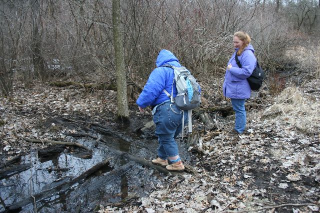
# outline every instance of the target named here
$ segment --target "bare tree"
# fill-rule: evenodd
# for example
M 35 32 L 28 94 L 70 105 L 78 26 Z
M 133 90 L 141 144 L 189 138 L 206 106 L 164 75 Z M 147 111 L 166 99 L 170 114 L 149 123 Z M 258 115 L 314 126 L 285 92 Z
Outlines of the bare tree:
M 22 44 L 24 33 L 23 33 L 26 22 L 27 16 L 25 4 L 22 2 L 15 1 L 10 4 L 7 2 L 0 2 L 0 23 L 1 25 L 0 34 L 0 91 L 4 96 L 9 96 L 12 91 L 13 87 L 14 75 L 17 71 L 19 66 L 19 57 L 21 57 L 21 47 L 24 43 Z
M 300 34 L 296 31 L 303 31 L 305 35 L 317 35 L 319 27 L 319 15 L 318 0 L 285 0 L 193 0 L 168 1 L 164 0 L 153 1 L 142 0 L 121 1 L 121 5 L 117 8 L 118 2 L 96 0 L 92 1 L 64 0 L 47 1 L 33 0 L 20 1 L 4 0 L 0 2 L 0 59 L 2 68 L 0 67 L 1 81 L 6 82 L 3 77 L 14 79 L 12 74 L 27 75 L 31 78 L 21 78 L 25 84 L 26 79 L 32 79 L 35 75 L 44 80 L 49 72 L 49 80 L 55 77 L 86 83 L 95 83 L 112 85 L 117 81 L 118 89 L 119 115 L 127 116 L 126 84 L 131 83 L 139 88 L 143 86 L 150 72 L 155 66 L 154 59 L 161 48 L 169 49 L 175 53 L 184 65 L 188 67 L 196 75 L 200 75 L 206 78 L 211 75 L 220 74 L 225 66 L 226 61 L 233 49 L 231 44 L 233 32 L 240 30 L 246 31 L 253 37 L 253 44 L 256 48 L 256 54 L 262 62 L 278 63 L 271 66 L 277 67 L 283 57 L 283 50 L 289 42 Z M 117 9 L 118 13 L 113 12 L 113 6 Z
M 37 75 L 40 79 L 44 81 L 47 80 L 47 74 L 45 68 L 45 63 L 44 59 L 42 55 L 42 42 L 41 35 L 42 37 L 41 20 L 41 13 L 40 2 L 37 0 L 31 0 L 30 3 L 31 3 L 32 13 L 32 31 L 33 35 L 32 36 L 32 40 L 31 45 L 32 43 L 33 56 L 33 60 L 34 70 Z
M 276 10 L 275 8 L 276 13 L 278 13 L 280 8 L 281 2 L 281 0 L 276 0 Z
M 120 0 L 113 0 L 112 3 L 112 7 L 113 29 L 114 44 L 115 58 L 115 64 L 117 79 L 117 94 L 118 118 L 119 118 L 124 121 L 128 121 L 129 115 L 128 106 L 127 93 L 127 89 L 126 76 L 124 60 L 123 45 L 123 38 L 121 30 L 121 23 L 120 18 L 121 20 Z

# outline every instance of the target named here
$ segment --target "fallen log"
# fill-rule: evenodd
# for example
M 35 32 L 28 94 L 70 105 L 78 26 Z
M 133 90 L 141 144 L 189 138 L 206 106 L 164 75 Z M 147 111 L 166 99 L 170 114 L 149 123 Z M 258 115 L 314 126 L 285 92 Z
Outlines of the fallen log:
M 51 160 L 54 158 L 56 158 L 67 148 L 63 145 L 51 145 L 42 149 L 37 150 L 38 154 L 38 158 L 41 163 Z
M 116 131 L 110 129 L 109 127 L 105 126 L 95 123 L 90 123 L 91 128 L 97 132 L 104 135 L 114 136 L 128 142 L 132 142 L 132 139 L 126 136 L 122 133 L 120 133 Z
M 146 160 L 142 158 L 136 157 L 125 152 L 124 152 L 117 150 L 112 150 L 116 153 L 121 155 L 125 158 L 129 160 L 133 161 L 140 164 L 157 170 L 167 175 L 178 175 L 182 173 L 180 172 L 176 172 L 167 170 L 166 168 L 158 165 L 153 164 L 151 161 Z M 194 171 L 190 165 L 184 164 L 185 165 L 185 169 L 184 172 L 193 173 L 194 173 Z
M 65 133 L 65 135 L 73 137 L 87 137 L 97 140 L 95 141 L 107 142 L 105 141 L 100 137 L 97 137 L 91 134 L 80 132 L 78 133 Z
M 85 149 L 89 151 L 93 151 L 84 146 L 78 143 L 72 142 L 59 141 L 45 140 L 31 139 L 25 138 L 24 137 L 25 141 L 35 143 L 47 143 L 56 144 L 70 146 L 74 146 Z
M 21 152 L 20 154 L 7 161 L 2 165 L 0 165 L 0 169 L 10 166 L 10 165 L 15 163 L 19 161 L 20 161 L 21 157 Z
M 142 165 L 150 167 L 155 169 L 167 175 L 171 175 L 169 171 L 165 168 L 161 166 L 156 165 L 151 162 L 144 159 L 133 156 L 127 153 L 121 153 L 121 151 L 115 151 L 119 153 L 123 156 L 123 157 L 129 160 L 133 161 Z
M 15 167 L 10 167 L 3 169 L 0 170 L 0 180 L 3 179 L 8 178 L 16 174 L 29 169 L 31 168 L 31 164 L 20 164 L 22 165 L 13 166 Z
M 18 210 L 22 207 L 27 205 L 30 203 L 40 201 L 44 199 L 52 196 L 56 193 L 59 192 L 63 192 L 69 189 L 70 187 L 84 179 L 89 177 L 91 175 L 109 164 L 109 159 L 107 159 L 97 164 L 79 176 L 73 179 L 69 182 L 58 185 L 50 189 L 43 191 L 40 193 L 33 195 L 30 196 L 8 207 L 7 206 L 7 210 L 12 211 Z

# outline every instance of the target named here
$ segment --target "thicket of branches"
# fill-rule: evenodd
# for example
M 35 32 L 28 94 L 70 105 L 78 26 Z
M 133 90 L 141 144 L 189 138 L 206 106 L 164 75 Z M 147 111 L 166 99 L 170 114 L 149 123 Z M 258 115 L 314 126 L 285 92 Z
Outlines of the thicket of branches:
M 225 66 L 228 58 L 233 50 L 232 41 L 232 36 L 235 31 L 242 30 L 248 32 L 252 37 L 257 56 L 266 69 L 272 71 L 282 68 L 286 61 L 284 52 L 288 46 L 300 45 L 314 39 L 313 35 L 319 34 L 320 24 L 320 1 L 312 0 L 295 1 L 291 0 L 276 1 L 268 0 L 181 0 L 177 1 L 161 0 L 154 1 L 146 0 L 121 1 L 125 61 L 128 79 L 142 85 L 155 65 L 155 60 L 159 50 L 165 48 L 174 52 L 181 62 L 191 70 L 196 75 L 205 79 L 224 73 Z M 30 85 L 36 80 L 47 81 L 57 79 L 64 80 L 71 77 L 81 82 L 110 82 L 115 78 L 114 71 L 114 57 L 112 27 L 112 1 L 98 0 L 24 0 L 2 0 L 0 4 L 0 90 L 2 95 L 9 96 L 15 81 Z

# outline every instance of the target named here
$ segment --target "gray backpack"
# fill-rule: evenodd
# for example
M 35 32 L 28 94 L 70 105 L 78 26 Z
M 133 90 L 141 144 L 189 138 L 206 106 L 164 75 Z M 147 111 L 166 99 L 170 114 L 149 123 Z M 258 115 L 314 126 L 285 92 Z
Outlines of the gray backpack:
M 175 103 L 181 110 L 188 110 L 188 118 L 189 122 L 188 126 L 189 132 L 192 132 L 192 109 L 196 108 L 200 106 L 201 100 L 200 94 L 201 90 L 200 86 L 192 74 L 184 67 L 177 67 L 169 65 L 164 65 L 164 67 L 169 67 L 173 69 L 174 71 L 174 77 L 173 81 L 176 83 L 177 95 L 174 99 L 173 94 L 173 87 L 171 94 L 169 93 L 165 90 L 164 91 L 170 99 L 171 103 Z M 183 120 L 183 128 L 184 126 L 184 118 Z M 175 84 L 172 84 L 172 88 L 173 86 Z

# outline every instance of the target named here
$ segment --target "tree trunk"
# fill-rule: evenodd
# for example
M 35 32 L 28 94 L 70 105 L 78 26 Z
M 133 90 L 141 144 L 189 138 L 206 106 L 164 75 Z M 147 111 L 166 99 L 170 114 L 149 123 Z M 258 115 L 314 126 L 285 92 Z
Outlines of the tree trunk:
M 125 68 L 124 59 L 122 34 L 121 30 L 120 13 L 121 15 L 120 6 L 120 0 L 113 0 L 112 2 L 112 6 L 113 28 L 114 47 L 115 55 L 115 60 L 117 80 L 117 95 L 118 117 L 125 120 L 128 120 L 129 114 L 128 108 L 127 91 L 126 75 Z
M 40 28 L 40 2 L 37 0 L 33 0 L 31 1 L 32 15 L 32 25 L 33 23 L 32 30 L 32 34 L 33 32 L 32 38 L 33 62 L 35 74 L 44 82 L 47 78 L 47 74 L 45 71 L 44 59 L 41 52 L 42 45 Z
M 278 13 L 280 8 L 281 0 L 276 0 L 276 13 Z

